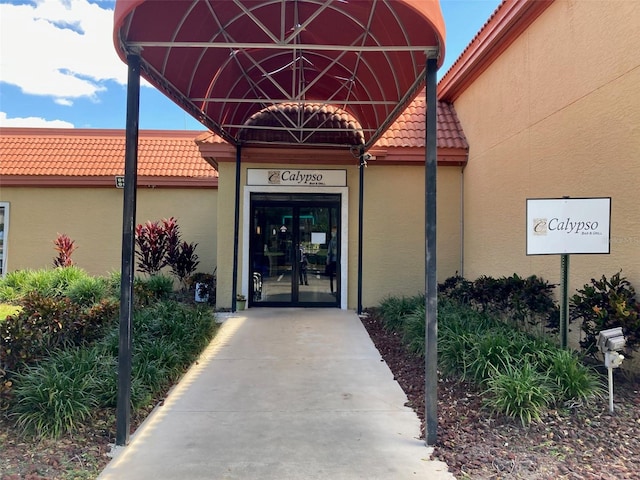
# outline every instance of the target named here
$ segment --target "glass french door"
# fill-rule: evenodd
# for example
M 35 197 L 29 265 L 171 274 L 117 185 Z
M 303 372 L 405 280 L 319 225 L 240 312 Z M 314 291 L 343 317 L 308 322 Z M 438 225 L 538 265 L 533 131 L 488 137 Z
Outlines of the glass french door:
M 255 306 L 339 306 L 340 290 L 339 229 L 340 195 L 294 194 L 268 194 L 252 193 L 251 199 L 252 231 L 250 237 L 250 257 L 252 273 L 249 304 Z

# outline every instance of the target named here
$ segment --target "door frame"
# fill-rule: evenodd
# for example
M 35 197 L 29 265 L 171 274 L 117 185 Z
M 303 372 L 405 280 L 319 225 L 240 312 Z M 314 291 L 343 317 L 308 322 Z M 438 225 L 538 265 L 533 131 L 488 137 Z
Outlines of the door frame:
M 250 199 L 251 193 L 284 194 L 340 194 L 340 226 L 341 230 L 340 239 L 340 260 L 341 264 L 340 273 L 340 296 L 339 307 L 347 310 L 348 274 L 348 187 L 303 187 L 255 186 L 244 186 L 242 216 L 241 222 L 242 226 L 242 279 L 240 291 L 248 298 L 250 276 L 249 267 L 250 263 L 249 238 L 251 227 L 251 203 Z

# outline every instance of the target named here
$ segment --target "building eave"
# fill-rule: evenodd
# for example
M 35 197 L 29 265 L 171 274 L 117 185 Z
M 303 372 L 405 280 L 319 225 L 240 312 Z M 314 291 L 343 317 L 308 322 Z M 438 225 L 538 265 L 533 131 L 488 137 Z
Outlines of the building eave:
M 0 178 L 1 187 L 58 188 L 116 188 L 116 176 L 81 176 L 41 175 L 2 175 Z M 218 177 L 195 178 L 173 177 L 138 176 L 137 181 L 138 188 L 186 188 L 190 189 L 199 188 L 218 188 Z
M 440 81 L 438 85 L 438 99 L 449 102 L 453 102 L 495 61 L 546 9 L 552 4 L 554 0 L 504 0 L 487 22 Z

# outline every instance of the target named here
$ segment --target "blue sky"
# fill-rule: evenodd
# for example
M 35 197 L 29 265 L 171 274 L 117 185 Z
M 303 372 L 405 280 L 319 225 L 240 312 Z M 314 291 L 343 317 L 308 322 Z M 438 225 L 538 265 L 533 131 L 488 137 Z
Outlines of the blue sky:
M 104 0 L 0 0 L 0 126 L 75 128 L 124 128 L 126 116 L 126 89 L 127 67 L 117 56 L 112 42 L 113 8 L 115 2 Z M 443 75 L 501 2 L 501 0 L 440 0 L 447 31 L 445 63 L 438 74 Z M 202 126 L 164 96 L 148 85 L 142 85 L 140 104 L 140 129 L 203 130 Z

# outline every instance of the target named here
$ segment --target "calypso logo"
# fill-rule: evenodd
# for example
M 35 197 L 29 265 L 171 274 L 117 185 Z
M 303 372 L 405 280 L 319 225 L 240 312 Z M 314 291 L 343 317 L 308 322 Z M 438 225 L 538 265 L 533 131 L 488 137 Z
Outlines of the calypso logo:
M 280 170 L 276 171 L 268 171 L 268 184 L 278 184 L 285 183 L 290 184 L 319 185 L 323 185 L 323 174 L 318 172 L 313 172 L 297 170 Z
M 567 234 L 598 235 L 602 235 L 597 230 L 599 225 L 599 221 L 590 221 L 572 220 L 569 216 L 566 220 L 555 217 L 549 220 L 545 218 L 533 218 L 533 235 L 547 235 L 548 232 L 563 232 Z
M 547 235 L 548 230 L 547 226 L 548 222 L 546 218 L 534 218 L 533 221 L 533 234 L 536 235 Z
M 274 171 L 269 170 L 268 173 L 268 183 L 271 184 L 280 184 L 281 182 L 281 171 L 278 170 Z

